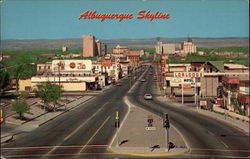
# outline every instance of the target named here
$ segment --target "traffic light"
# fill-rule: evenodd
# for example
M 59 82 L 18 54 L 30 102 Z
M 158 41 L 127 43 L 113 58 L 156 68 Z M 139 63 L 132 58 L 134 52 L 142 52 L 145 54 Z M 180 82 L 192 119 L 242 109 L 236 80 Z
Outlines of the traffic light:
M 166 112 L 164 115 L 164 127 L 166 128 L 170 128 L 170 125 L 168 115 Z
M 4 110 L 0 109 L 0 122 L 2 123 L 4 121 L 3 116 L 3 111 Z
M 120 126 L 119 117 L 119 113 L 120 112 L 116 111 L 115 124 L 115 128 L 119 128 Z

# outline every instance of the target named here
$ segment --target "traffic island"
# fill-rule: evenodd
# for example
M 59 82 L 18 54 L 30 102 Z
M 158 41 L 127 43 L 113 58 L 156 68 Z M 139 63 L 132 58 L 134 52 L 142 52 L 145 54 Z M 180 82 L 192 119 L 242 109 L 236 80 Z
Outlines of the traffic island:
M 109 147 L 109 151 L 119 154 L 123 154 L 137 156 L 167 156 L 180 155 L 185 153 L 189 151 L 189 149 L 186 145 L 180 133 L 171 124 L 168 130 L 169 133 L 167 134 L 166 128 L 163 127 L 163 118 L 150 112 L 143 109 L 130 104 L 129 111 L 127 116 L 119 128 L 117 128 L 117 131 Z M 170 141 L 173 145 L 169 150 L 166 143 L 170 143 Z

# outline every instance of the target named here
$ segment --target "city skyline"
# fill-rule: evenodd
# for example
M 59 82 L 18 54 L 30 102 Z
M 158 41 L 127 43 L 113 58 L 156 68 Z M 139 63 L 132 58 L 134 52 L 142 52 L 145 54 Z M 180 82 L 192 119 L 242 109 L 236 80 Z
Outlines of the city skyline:
M 70 2 L 57 0 L 51 1 L 33 1 L 27 0 L 22 2 L 16 1 L 5 1 L 1 3 L 1 39 L 56 39 L 79 38 L 87 34 L 95 35 L 101 39 L 114 39 L 118 38 L 137 39 L 161 37 L 174 38 L 188 37 L 209 38 L 247 37 L 249 37 L 249 33 L 248 26 L 249 26 L 248 1 L 244 0 L 222 0 L 216 1 L 198 0 L 186 1 L 182 0 L 176 1 L 156 1 L 146 0 L 130 1 L 126 0 L 116 1 L 109 0 L 101 1 L 88 1 L 90 0 L 79 1 L 75 0 Z M 148 19 L 125 19 L 119 23 L 117 19 L 107 19 L 102 22 L 97 19 L 84 19 L 78 20 L 79 15 L 83 14 L 87 10 L 91 11 L 95 10 L 99 13 L 104 13 L 108 14 L 113 13 L 131 13 L 136 16 L 140 10 L 150 10 L 153 14 L 157 11 L 170 14 L 170 19 L 155 19 L 151 21 Z

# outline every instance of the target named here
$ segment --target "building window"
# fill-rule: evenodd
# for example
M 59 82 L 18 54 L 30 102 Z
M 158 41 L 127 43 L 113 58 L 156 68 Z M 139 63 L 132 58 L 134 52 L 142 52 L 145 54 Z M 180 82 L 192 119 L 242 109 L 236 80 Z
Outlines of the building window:
M 41 66 L 37 67 L 40 69 L 38 70 L 41 70 Z
M 25 86 L 25 91 L 31 91 L 31 87 L 29 86 Z

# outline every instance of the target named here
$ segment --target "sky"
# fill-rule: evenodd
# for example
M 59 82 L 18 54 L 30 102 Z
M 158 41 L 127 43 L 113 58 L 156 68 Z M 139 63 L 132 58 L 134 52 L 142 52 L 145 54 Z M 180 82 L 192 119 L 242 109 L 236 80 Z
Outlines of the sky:
M 126 38 L 133 39 L 163 37 L 169 38 L 192 37 L 208 38 L 229 37 L 249 37 L 249 0 L 5 0 L 0 3 L 1 7 L 1 39 L 53 39 L 76 38 L 80 38 L 84 35 L 89 34 L 93 35 L 99 39 L 107 39 Z M 95 10 L 99 13 L 133 13 L 134 19 L 125 19 L 119 22 L 115 19 L 107 19 L 103 22 L 97 19 L 84 19 L 78 20 L 79 15 L 88 10 L 91 11 Z M 157 11 L 170 14 L 170 19 L 156 19 L 152 21 L 148 19 L 136 19 L 139 10 L 149 10 L 153 13 Z

